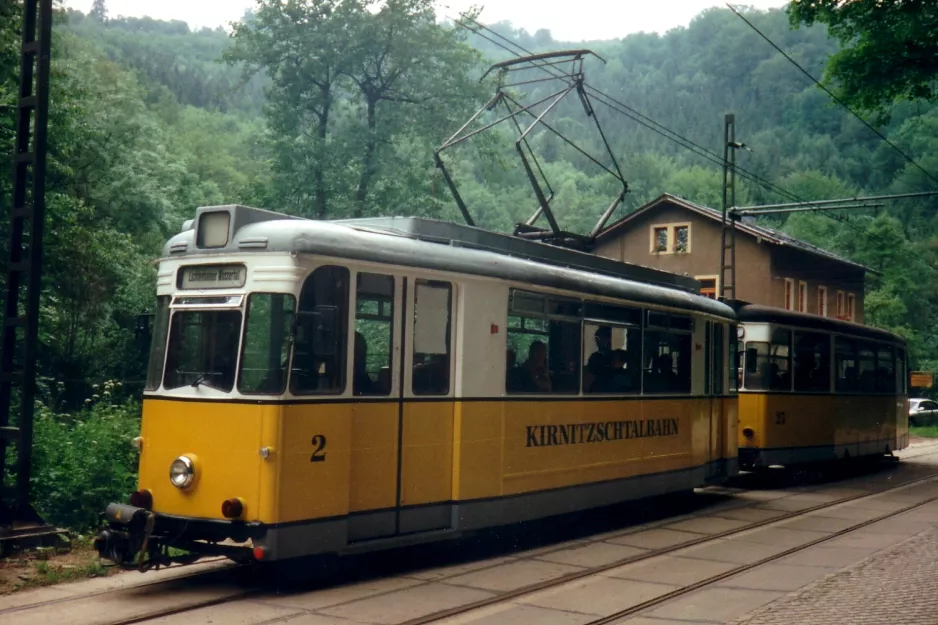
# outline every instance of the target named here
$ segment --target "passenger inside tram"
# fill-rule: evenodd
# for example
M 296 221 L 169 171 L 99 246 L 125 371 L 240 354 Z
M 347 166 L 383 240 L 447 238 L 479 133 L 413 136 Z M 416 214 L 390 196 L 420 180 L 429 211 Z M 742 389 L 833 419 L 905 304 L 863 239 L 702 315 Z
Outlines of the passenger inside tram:
M 528 392 L 550 392 L 552 387 L 551 378 L 547 366 L 547 345 L 541 341 L 536 340 L 532 342 L 529 348 L 528 358 L 521 367 L 522 374 L 522 390 Z

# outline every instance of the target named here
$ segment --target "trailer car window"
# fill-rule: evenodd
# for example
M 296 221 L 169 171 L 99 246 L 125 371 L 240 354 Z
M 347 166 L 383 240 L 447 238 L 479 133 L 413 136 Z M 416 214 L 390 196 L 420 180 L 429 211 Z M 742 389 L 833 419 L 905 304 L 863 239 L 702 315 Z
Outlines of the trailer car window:
M 876 345 L 866 342 L 859 342 L 858 358 L 859 376 L 857 390 L 868 392 L 875 392 L 877 387 L 876 380 L 877 376 L 876 367 Z
M 281 394 L 285 390 L 289 357 L 290 336 L 295 306 L 295 296 L 288 294 L 254 293 L 249 296 L 238 384 L 239 392 L 246 394 Z
M 794 337 L 794 391 L 799 392 L 830 392 L 830 336 L 822 333 L 813 333 L 795 332 Z
M 791 372 L 791 354 L 790 349 L 791 331 L 786 329 L 774 329 L 771 343 L 759 342 L 747 342 L 745 385 L 747 390 L 791 391 L 792 387 Z
M 896 390 L 895 365 L 894 360 L 893 351 L 891 346 L 880 346 L 877 353 L 877 369 L 876 374 L 877 386 L 877 390 L 884 393 L 895 394 Z
M 849 392 L 854 391 L 858 388 L 857 383 L 858 377 L 857 346 L 855 341 L 845 337 L 839 336 L 835 338 L 835 388 L 836 392 Z
M 897 349 L 896 356 L 897 383 L 900 394 L 906 395 L 908 391 L 908 383 L 907 366 L 905 350 L 901 349 Z

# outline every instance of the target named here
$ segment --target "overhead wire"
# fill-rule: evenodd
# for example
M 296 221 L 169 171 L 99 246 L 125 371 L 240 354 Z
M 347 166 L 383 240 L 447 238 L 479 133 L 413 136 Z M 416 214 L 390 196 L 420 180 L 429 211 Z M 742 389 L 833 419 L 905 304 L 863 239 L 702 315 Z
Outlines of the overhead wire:
M 584 83 L 586 90 L 599 102 L 650 130 L 688 149 L 696 155 L 722 167 L 724 163 L 723 157 L 670 129 L 599 89 Z M 471 17 L 462 16 L 459 20 L 448 16 L 453 22 L 516 57 L 522 56 L 517 50 L 527 55 L 533 55 L 531 51 Z M 736 164 L 734 168 L 735 173 L 745 180 L 756 184 L 780 196 L 792 201 L 801 203 L 807 201 L 774 183 Z M 866 232 L 856 224 L 843 216 L 825 212 L 825 216 L 845 224 L 860 232 Z M 538 67 L 556 78 L 564 76 L 544 67 Z M 506 43 L 501 43 L 478 31 L 482 29 Z M 465 24 L 470 21 L 475 27 Z M 508 45 L 517 49 L 513 51 Z
M 833 93 L 799 64 L 795 60 L 744 16 L 732 5 L 727 3 L 728 7 L 745 23 L 784 57 L 796 68 L 827 94 L 831 99 L 842 107 L 858 120 L 867 128 L 874 133 L 899 155 L 938 185 L 938 178 L 928 171 L 891 141 Z

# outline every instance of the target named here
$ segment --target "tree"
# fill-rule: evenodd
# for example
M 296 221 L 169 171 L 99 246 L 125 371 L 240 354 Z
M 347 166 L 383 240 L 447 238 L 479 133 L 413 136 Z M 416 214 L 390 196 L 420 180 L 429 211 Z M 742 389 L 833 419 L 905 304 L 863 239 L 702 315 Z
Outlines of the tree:
M 938 100 L 938 36 L 938 5 L 932 0 L 793 0 L 788 8 L 791 25 L 823 23 L 844 47 L 831 57 L 827 66 L 826 77 L 837 85 L 838 95 L 848 103 L 862 110 L 876 113 L 881 120 L 887 120 L 889 106 L 897 100 Z
M 236 25 L 234 46 L 227 55 L 228 61 L 245 63 L 252 71 L 264 69 L 272 79 L 267 115 L 281 207 L 318 218 L 366 214 L 370 191 L 381 188 L 385 197 L 370 200 L 380 206 L 409 200 L 411 194 L 394 182 L 409 176 L 400 166 L 414 161 L 395 152 L 402 145 L 425 148 L 425 163 L 431 163 L 429 145 L 421 145 L 429 135 L 438 142 L 444 126 L 451 127 L 471 105 L 476 94 L 469 78 L 479 57 L 460 41 L 457 31 L 437 25 L 430 0 L 389 0 L 378 11 L 373 0 L 260 0 L 253 21 Z M 313 209 L 306 207 L 311 196 Z
M 269 92 L 268 121 L 273 134 L 278 163 L 277 171 L 291 200 L 294 207 L 301 208 L 310 194 L 313 199 L 313 217 L 324 218 L 328 213 L 330 182 L 327 175 L 343 160 L 336 152 L 336 145 L 328 145 L 330 125 L 340 80 L 348 70 L 350 42 L 346 25 L 365 8 L 358 0 L 291 0 L 283 4 L 278 0 L 260 0 L 251 20 L 235 24 L 234 35 L 235 45 L 225 53 L 227 61 L 244 63 L 248 72 L 267 71 L 274 83 Z
M 465 101 L 482 94 L 469 81 L 470 74 L 480 61 L 477 53 L 460 42 L 458 30 L 442 28 L 436 23 L 432 0 L 387 0 L 377 13 L 365 12 L 358 14 L 359 22 L 348 77 L 358 88 L 364 103 L 366 127 L 353 215 L 360 216 L 365 213 L 367 196 L 376 172 L 377 151 L 380 145 L 389 145 L 391 136 L 402 131 L 401 124 L 418 115 L 422 122 L 407 129 L 412 132 L 420 128 L 441 133 L 432 135 L 438 139 L 442 132 L 440 117 L 447 122 L 452 116 L 451 110 L 466 110 Z M 411 115 L 390 115 L 380 130 L 378 126 L 378 107 L 382 102 L 412 109 Z
M 89 15 L 90 18 L 103 23 L 107 21 L 107 9 L 105 0 L 94 0 Z

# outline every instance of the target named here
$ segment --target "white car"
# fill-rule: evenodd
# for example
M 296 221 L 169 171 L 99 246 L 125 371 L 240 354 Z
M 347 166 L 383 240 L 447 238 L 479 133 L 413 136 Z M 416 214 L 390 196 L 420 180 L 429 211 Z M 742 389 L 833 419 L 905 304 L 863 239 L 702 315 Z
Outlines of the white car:
M 909 426 L 921 426 L 938 424 L 938 402 L 928 399 L 916 398 L 918 399 L 910 399 L 909 416 Z

